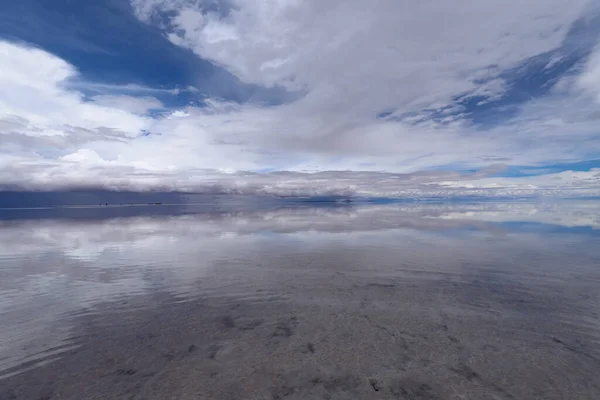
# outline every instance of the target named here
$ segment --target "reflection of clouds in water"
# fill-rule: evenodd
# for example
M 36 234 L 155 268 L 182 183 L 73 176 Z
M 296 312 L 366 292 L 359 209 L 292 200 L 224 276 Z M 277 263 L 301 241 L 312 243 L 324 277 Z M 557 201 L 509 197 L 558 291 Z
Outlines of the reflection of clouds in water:
M 565 201 L 559 202 L 538 204 L 534 203 L 500 203 L 493 206 L 489 205 L 475 209 L 448 211 L 436 217 L 450 220 L 457 219 L 492 222 L 527 222 L 556 225 L 564 227 L 590 227 L 594 229 L 600 229 L 600 202 L 594 201 Z
M 498 230 L 492 222 L 519 221 L 550 222 L 567 226 L 597 226 L 598 205 L 590 202 L 566 203 L 545 205 L 528 203 L 440 204 L 373 206 L 332 209 L 309 208 L 247 213 L 144 217 L 86 221 L 60 220 L 40 220 L 0 223 L 0 274 L 0 312 L 2 316 L 0 355 L 0 370 L 19 361 L 22 348 L 28 347 L 27 356 L 41 352 L 50 345 L 57 346 L 70 336 L 64 319 L 82 310 L 93 313 L 95 306 L 107 301 L 123 300 L 132 296 L 160 292 L 182 295 L 207 290 L 225 296 L 261 288 L 278 291 L 280 273 L 296 269 L 303 279 L 314 279 L 321 274 L 337 270 L 369 278 L 376 276 L 383 279 L 403 274 L 408 279 L 442 279 L 463 280 L 474 274 L 486 276 L 500 272 L 506 276 L 522 279 L 533 276 L 544 276 L 544 280 L 561 280 L 578 273 L 586 274 L 599 259 L 595 238 L 580 235 L 575 237 L 566 231 L 561 235 L 543 236 L 534 232 L 509 232 L 506 227 Z
M 567 227 L 587 226 L 595 228 L 600 227 L 600 203 L 592 201 L 564 201 L 552 203 L 488 203 L 466 204 L 418 204 L 353 207 L 333 209 L 317 208 L 282 209 L 273 211 L 186 215 L 174 217 L 168 216 L 122 218 L 88 221 L 57 220 L 16 222 L 0 222 L 0 254 L 51 247 L 56 248 L 77 259 L 95 258 L 100 254 L 110 251 L 122 253 L 125 247 L 130 251 L 133 243 L 137 249 L 160 248 L 175 240 L 180 245 L 188 238 L 230 237 L 234 234 L 247 234 L 265 231 L 284 233 L 303 231 L 336 232 L 341 231 L 363 231 L 404 227 L 420 229 L 458 229 L 473 226 L 484 230 L 493 229 L 487 222 L 531 222 L 551 224 Z
M 172 217 L 146 217 L 85 221 L 51 220 L 0 223 L 0 258 L 4 259 L 3 275 L 7 277 L 0 287 L 9 290 L 19 285 L 22 294 L 29 292 L 18 281 L 25 282 L 51 274 L 63 274 L 79 284 L 64 286 L 56 290 L 69 292 L 68 299 L 74 299 L 75 307 L 122 293 L 135 294 L 151 288 L 165 287 L 174 290 L 200 278 L 218 261 L 236 253 L 243 258 L 245 252 L 255 256 L 265 246 L 267 252 L 274 253 L 278 251 L 273 245 L 273 233 L 287 233 L 286 237 L 277 235 L 277 242 L 281 248 L 291 239 L 296 247 L 315 246 L 336 239 L 339 247 L 361 246 L 372 236 L 382 246 L 389 237 L 403 235 L 403 243 L 412 243 L 409 252 L 420 251 L 419 246 L 431 246 L 433 240 L 437 249 L 445 248 L 449 254 L 468 246 L 463 237 L 432 235 L 437 231 L 471 228 L 492 233 L 498 238 L 506 228 L 499 229 L 488 222 L 524 221 L 557 223 L 566 226 L 597 226 L 598 204 L 591 202 L 565 202 L 553 204 L 508 203 L 369 206 L 329 210 L 316 208 L 287 209 L 264 212 L 229 214 L 203 214 Z M 371 231 L 401 228 L 419 229 L 421 233 L 397 231 L 371 235 L 365 234 Z M 444 241 L 450 241 L 449 246 L 444 246 Z M 354 244 L 357 237 L 363 238 Z

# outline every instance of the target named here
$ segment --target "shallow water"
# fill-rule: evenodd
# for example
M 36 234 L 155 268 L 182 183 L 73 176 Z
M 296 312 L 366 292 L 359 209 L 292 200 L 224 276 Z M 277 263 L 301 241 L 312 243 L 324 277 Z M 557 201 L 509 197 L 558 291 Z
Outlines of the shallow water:
M 264 209 L 242 212 L 197 208 L 163 207 L 160 213 L 140 208 L 117 214 L 62 210 L 11 211 L 11 218 L 0 222 L 0 399 L 600 399 L 600 205 L 591 201 L 546 203 L 412 204 Z

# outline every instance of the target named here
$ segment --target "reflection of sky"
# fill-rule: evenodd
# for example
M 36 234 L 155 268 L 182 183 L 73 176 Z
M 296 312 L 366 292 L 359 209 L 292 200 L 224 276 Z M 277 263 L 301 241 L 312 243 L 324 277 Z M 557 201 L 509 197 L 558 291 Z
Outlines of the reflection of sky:
M 134 296 L 163 292 L 182 297 L 210 293 L 221 296 L 243 296 L 260 288 L 270 292 L 277 292 L 277 269 L 298 268 L 307 276 L 338 269 L 366 277 L 388 277 L 406 274 L 412 279 L 418 278 L 462 280 L 473 273 L 485 276 L 498 273 L 518 279 L 541 275 L 547 280 L 561 280 L 577 274 L 594 273 L 590 268 L 600 261 L 600 248 L 597 235 L 585 235 L 600 227 L 598 203 L 590 202 L 562 202 L 549 204 L 516 203 L 393 205 L 338 208 L 305 208 L 243 213 L 152 216 L 99 220 L 41 220 L 7 221 L 0 223 L 0 311 L 2 317 L 0 355 L 0 370 L 20 360 L 20 348 L 27 346 L 29 356 L 48 347 L 37 342 L 42 338 L 59 344 L 71 334 L 64 327 L 69 315 L 94 313 L 94 307 L 108 301 L 124 301 Z M 523 229 L 523 221 L 560 229 L 552 235 L 545 235 L 543 230 Z
M 566 228 L 575 227 L 590 227 L 596 229 L 600 228 L 600 203 L 596 201 L 568 201 L 566 202 L 534 203 L 510 203 L 483 205 L 472 205 L 464 207 L 459 207 L 455 210 L 450 210 L 436 217 L 449 220 L 455 219 L 483 221 L 495 223 L 515 222 L 554 225 Z

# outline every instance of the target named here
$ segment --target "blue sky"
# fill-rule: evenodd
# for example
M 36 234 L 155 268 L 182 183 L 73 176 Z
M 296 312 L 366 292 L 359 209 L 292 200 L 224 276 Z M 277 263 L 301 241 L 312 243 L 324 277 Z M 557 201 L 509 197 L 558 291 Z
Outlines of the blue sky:
M 326 7 L 320 1 L 164 0 L 100 0 L 86 3 L 66 0 L 22 0 L 5 2 L 0 13 L 0 186 L 25 189 L 87 187 L 127 190 L 209 190 L 285 194 L 433 195 L 599 194 L 600 181 L 600 8 L 595 1 L 577 0 L 568 4 L 560 0 L 502 1 L 437 1 L 413 4 L 382 0 L 368 7 L 358 0 L 328 2 Z
M 194 86 L 202 89 L 200 94 L 192 96 L 186 93 L 179 96 L 168 96 L 162 97 L 170 106 L 185 105 L 190 101 L 200 100 L 205 96 L 221 98 L 241 102 L 256 99 L 269 102 L 278 101 L 283 92 L 242 83 L 234 75 L 210 62 L 194 55 L 191 51 L 174 45 L 157 28 L 139 21 L 135 16 L 129 2 L 121 0 L 100 0 L 92 2 L 24 0 L 7 2 L 0 14 L 0 34 L 5 40 L 28 43 L 39 47 L 67 61 L 78 69 L 82 79 L 88 82 L 127 85 L 135 84 L 154 88 L 183 89 Z

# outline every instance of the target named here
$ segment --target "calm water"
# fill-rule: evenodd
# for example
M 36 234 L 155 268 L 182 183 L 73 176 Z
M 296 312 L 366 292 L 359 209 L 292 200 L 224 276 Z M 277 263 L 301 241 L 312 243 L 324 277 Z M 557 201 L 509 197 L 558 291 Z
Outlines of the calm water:
M 178 207 L 138 208 L 111 212 L 92 209 L 10 211 L 10 219 L 0 220 L 0 399 L 517 399 L 600 399 L 600 201 L 550 203 L 508 203 L 403 205 L 265 209 L 238 213 Z

